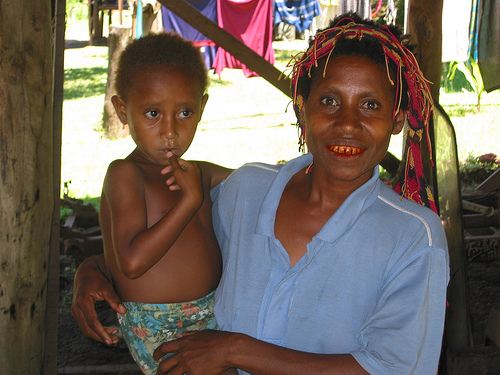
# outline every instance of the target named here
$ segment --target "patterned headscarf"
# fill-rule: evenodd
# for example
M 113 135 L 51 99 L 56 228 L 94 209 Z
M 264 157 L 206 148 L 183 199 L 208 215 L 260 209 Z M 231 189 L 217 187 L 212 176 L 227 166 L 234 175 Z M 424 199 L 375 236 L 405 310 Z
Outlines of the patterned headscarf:
M 405 151 L 397 174 L 393 183 L 395 191 L 407 198 L 430 208 L 437 212 L 436 206 L 431 192 L 425 180 L 420 149 L 420 143 L 424 134 L 428 137 L 428 127 L 433 105 L 429 84 L 419 67 L 415 56 L 393 34 L 387 26 L 375 26 L 356 23 L 353 19 L 345 17 L 334 26 L 318 32 L 315 36 L 306 52 L 299 56 L 292 59 L 288 66 L 292 70 L 290 74 L 293 106 L 298 120 L 305 100 L 298 81 L 306 75 L 310 78 L 312 69 L 318 67 L 318 61 L 325 58 L 323 77 L 330 59 L 339 39 L 352 39 L 356 38 L 360 41 L 365 38 L 369 38 L 381 45 L 384 54 L 388 78 L 392 85 L 396 85 L 393 118 L 399 113 L 403 94 L 403 80 L 407 83 L 408 106 L 406 140 Z M 303 148 L 305 131 L 303 124 L 299 124 L 299 143 Z M 397 68 L 396 83 L 391 77 L 389 67 L 391 60 Z M 430 156 L 430 141 L 427 137 Z

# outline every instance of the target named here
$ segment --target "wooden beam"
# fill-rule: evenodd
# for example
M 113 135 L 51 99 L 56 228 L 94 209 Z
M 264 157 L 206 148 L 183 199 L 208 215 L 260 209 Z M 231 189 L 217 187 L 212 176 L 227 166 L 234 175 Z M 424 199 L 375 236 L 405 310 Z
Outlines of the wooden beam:
M 282 72 L 231 34 L 220 27 L 202 14 L 194 7 L 182 0 L 157 0 L 163 5 L 179 17 L 195 28 L 218 45 L 230 53 L 237 59 L 249 68 L 257 73 L 289 97 L 291 96 L 289 79 L 285 77 L 280 78 Z
M 442 20 L 443 0 L 408 0 L 408 9 L 406 31 L 411 34 L 412 42 L 417 44 L 416 56 L 425 77 L 431 81 L 431 93 L 435 103 L 439 103 L 439 93 L 441 78 L 442 30 Z M 447 348 L 453 350 L 471 346 L 470 320 L 468 309 L 468 304 L 465 267 L 466 262 L 463 247 L 463 231 L 460 222 L 447 229 L 451 278 L 448 287 L 448 300 L 449 306 L 447 310 L 445 335 Z M 435 178 L 436 169 L 429 164 L 430 160 L 426 145 L 424 143 L 421 147 L 426 178 L 430 184 L 435 186 L 439 195 L 439 187 Z M 430 134 L 434 137 L 434 121 L 430 121 Z M 460 192 L 458 188 L 453 199 L 460 201 Z M 435 139 L 433 146 L 439 143 L 439 139 Z

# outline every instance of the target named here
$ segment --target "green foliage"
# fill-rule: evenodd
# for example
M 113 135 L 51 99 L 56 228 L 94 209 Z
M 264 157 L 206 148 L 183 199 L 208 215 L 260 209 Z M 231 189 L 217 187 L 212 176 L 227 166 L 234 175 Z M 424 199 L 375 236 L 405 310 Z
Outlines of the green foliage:
M 478 64 L 474 59 L 470 58 L 468 61 L 462 62 L 452 61 L 449 68 L 448 75 L 448 80 L 452 82 L 458 69 L 465 77 L 472 88 L 476 94 L 477 98 L 476 110 L 479 112 L 481 107 L 481 96 L 484 91 L 484 85 Z
M 449 77 L 450 73 L 451 62 L 442 62 L 441 69 L 441 86 L 446 93 L 460 93 L 464 91 L 473 92 L 473 88 L 472 87 L 465 76 L 460 70 L 456 70 L 452 78 Z
M 78 21 L 82 20 L 86 18 L 88 14 L 88 5 L 87 1 L 92 1 L 90 0 L 85 1 L 83 0 L 66 0 L 66 10 L 67 18 L 72 21 Z
M 465 161 L 460 163 L 459 168 L 460 179 L 465 190 L 471 190 L 473 189 L 485 180 L 500 167 L 500 159 L 498 159 L 496 154 L 492 153 L 488 153 L 477 157 L 472 154 L 469 154 Z

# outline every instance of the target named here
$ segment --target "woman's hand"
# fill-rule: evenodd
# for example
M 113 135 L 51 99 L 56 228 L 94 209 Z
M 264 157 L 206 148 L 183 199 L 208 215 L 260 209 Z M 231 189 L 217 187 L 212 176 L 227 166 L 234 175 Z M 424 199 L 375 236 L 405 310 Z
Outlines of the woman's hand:
M 103 255 L 88 258 L 80 265 L 75 275 L 74 282 L 73 301 L 71 309 L 72 315 L 75 319 L 84 335 L 100 342 L 106 343 L 108 345 L 116 344 L 119 339 L 115 335 L 118 329 L 114 327 L 103 327 L 98 319 L 95 307 L 95 302 L 106 300 L 115 311 L 122 314 L 127 311 L 115 292 L 104 271 L 106 267 Z
M 153 355 L 155 360 L 159 360 L 165 355 L 169 353 L 175 353 L 174 355 L 167 358 L 160 363 L 157 374 L 182 375 L 186 373 L 190 375 L 213 375 L 220 374 L 227 370 L 231 367 L 227 360 L 229 358 L 230 340 L 234 334 L 229 332 L 209 330 L 205 330 L 186 334 L 181 338 L 164 343 L 156 349 Z M 237 373 L 234 371 L 228 371 L 227 373 Z

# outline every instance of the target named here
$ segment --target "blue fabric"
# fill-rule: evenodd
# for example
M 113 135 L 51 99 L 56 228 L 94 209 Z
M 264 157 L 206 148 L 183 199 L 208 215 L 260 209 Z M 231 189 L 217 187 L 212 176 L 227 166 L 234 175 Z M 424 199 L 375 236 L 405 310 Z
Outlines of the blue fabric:
M 366 371 L 372 374 L 434 374 L 437 369 L 444 323 L 446 293 L 449 271 L 446 239 L 439 217 L 427 208 L 403 199 L 378 179 L 378 167 L 371 179 L 352 194 L 329 220 L 308 245 L 306 254 L 291 268 L 288 254 L 274 234 L 275 215 L 282 193 L 290 178 L 313 160 L 308 153 L 283 165 L 250 164 L 242 167 L 212 191 L 214 227 L 223 253 L 223 275 L 216 294 L 214 312 L 221 330 L 240 332 L 271 343 L 303 351 L 319 353 L 351 353 Z
M 364 19 L 371 19 L 371 6 L 369 0 L 339 0 L 338 14 L 341 14 L 349 12 L 354 12 Z
M 175 31 L 186 39 L 196 42 L 205 41 L 209 41 L 209 39 L 192 26 L 177 16 L 165 7 L 162 5 L 163 28 L 167 31 Z M 216 0 L 187 0 L 185 1 L 195 8 L 206 17 L 217 24 L 217 4 Z M 203 45 L 203 43 L 199 43 L 205 60 L 205 64 L 208 70 L 211 69 L 217 53 L 217 46 Z
M 286 0 L 275 0 L 274 20 L 274 24 L 278 24 L 282 22 L 295 26 L 296 30 L 300 33 L 304 30 L 308 29 L 315 17 L 321 15 L 321 9 L 318 0 L 294 0 L 290 1 Z

